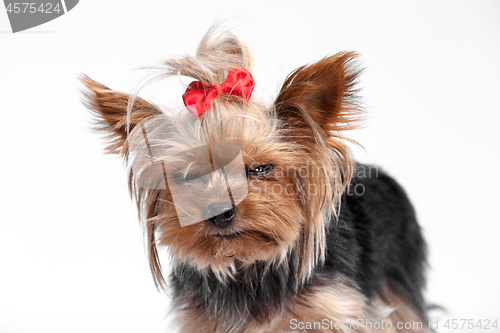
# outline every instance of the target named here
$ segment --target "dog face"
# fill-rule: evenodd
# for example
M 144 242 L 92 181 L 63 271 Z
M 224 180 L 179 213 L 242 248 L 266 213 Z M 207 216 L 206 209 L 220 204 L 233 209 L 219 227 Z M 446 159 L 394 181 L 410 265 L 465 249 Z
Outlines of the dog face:
M 147 232 L 150 262 L 155 281 L 160 285 L 164 284 L 157 253 L 157 246 L 167 246 L 176 260 L 192 265 L 201 271 L 210 270 L 222 278 L 231 277 L 240 267 L 260 261 L 272 265 L 284 262 L 293 250 L 298 258 L 298 271 L 303 280 L 309 276 L 315 264 L 325 257 L 324 231 L 332 216 L 336 214 L 340 197 L 352 174 L 352 162 L 341 131 L 355 127 L 358 116 L 353 87 L 357 73 L 353 66 L 355 55 L 351 53 L 340 53 L 311 65 L 299 68 L 288 76 L 274 104 L 267 106 L 254 98 L 246 102 L 229 97 L 215 99 L 207 111 L 196 120 L 186 109 L 179 112 L 162 109 L 138 97 L 113 91 L 87 78 L 81 78 L 88 89 L 86 96 L 87 105 L 94 113 L 102 130 L 110 134 L 109 152 L 123 154 L 129 169 L 129 185 Z M 196 56 L 167 61 L 162 76 L 182 74 L 209 84 L 221 84 L 232 67 L 236 65 L 251 69 L 250 55 L 244 45 L 231 34 L 213 35 L 210 31 L 200 45 Z

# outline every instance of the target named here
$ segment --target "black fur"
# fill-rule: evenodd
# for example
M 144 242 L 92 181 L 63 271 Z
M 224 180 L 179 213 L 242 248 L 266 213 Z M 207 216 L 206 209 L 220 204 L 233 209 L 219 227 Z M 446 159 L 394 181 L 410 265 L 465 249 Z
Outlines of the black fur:
M 343 199 L 339 222 L 331 226 L 327 241 L 328 256 L 326 263 L 320 271 L 339 272 L 355 280 L 362 292 L 368 297 L 381 290 L 384 281 L 412 305 L 425 320 L 425 307 L 421 291 L 425 284 L 424 273 L 426 262 L 426 246 L 412 206 L 405 192 L 397 182 L 379 169 L 363 165 L 359 165 L 357 175 L 353 180 L 351 191 Z
M 288 298 L 293 295 L 297 277 L 294 275 L 296 263 L 295 255 L 292 253 L 286 265 L 271 267 L 262 262 L 258 262 L 248 267 L 240 269 L 235 279 L 222 282 L 211 272 L 203 274 L 186 264 L 182 264 L 175 268 L 171 276 L 171 282 L 174 292 L 174 302 L 181 307 L 197 308 L 199 313 L 207 313 L 208 317 L 217 318 L 223 316 L 224 320 L 232 324 L 238 324 L 243 323 L 252 318 L 262 322 L 273 318 L 276 314 L 285 310 Z
M 350 193 L 344 195 L 338 221 L 333 221 L 327 234 L 327 255 L 325 264 L 316 268 L 312 278 L 297 290 L 296 257 L 292 251 L 287 262 L 278 267 L 269 267 L 260 262 L 239 271 L 234 279 L 223 283 L 218 280 L 213 273 L 202 274 L 187 264 L 181 264 L 174 269 L 170 279 L 174 292 L 174 302 L 181 308 L 194 308 L 216 320 L 223 315 L 225 323 L 234 325 L 246 322 L 252 318 L 260 321 L 270 319 L 285 310 L 292 297 L 294 302 L 302 302 L 304 296 L 311 292 L 311 287 L 334 283 L 334 276 L 343 275 L 355 284 L 351 286 L 357 289 L 369 298 L 380 292 L 384 282 L 411 304 L 425 321 L 425 307 L 421 292 L 424 285 L 424 274 L 426 251 L 420 228 L 417 223 L 414 211 L 404 191 L 391 177 L 372 167 L 362 165 L 357 168 L 366 172 L 358 172 L 353 179 Z

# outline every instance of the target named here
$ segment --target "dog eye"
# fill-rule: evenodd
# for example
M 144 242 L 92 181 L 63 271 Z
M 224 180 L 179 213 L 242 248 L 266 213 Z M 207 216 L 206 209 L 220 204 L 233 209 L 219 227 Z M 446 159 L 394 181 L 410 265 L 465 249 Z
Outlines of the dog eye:
M 261 165 L 254 168 L 250 168 L 247 170 L 247 174 L 250 176 L 257 176 L 255 177 L 265 176 L 272 172 L 273 168 L 273 166 L 271 165 Z

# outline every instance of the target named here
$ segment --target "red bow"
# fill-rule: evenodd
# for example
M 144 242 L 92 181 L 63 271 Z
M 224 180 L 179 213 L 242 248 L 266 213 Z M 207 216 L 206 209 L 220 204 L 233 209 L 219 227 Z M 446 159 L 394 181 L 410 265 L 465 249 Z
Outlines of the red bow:
M 182 97 L 187 108 L 197 119 L 207 110 L 211 107 L 211 102 L 215 99 L 221 96 L 229 96 L 243 99 L 246 103 L 250 99 L 255 83 L 251 73 L 241 66 L 234 66 L 228 74 L 225 82 L 219 85 L 207 85 L 199 81 L 194 81 L 190 83 Z

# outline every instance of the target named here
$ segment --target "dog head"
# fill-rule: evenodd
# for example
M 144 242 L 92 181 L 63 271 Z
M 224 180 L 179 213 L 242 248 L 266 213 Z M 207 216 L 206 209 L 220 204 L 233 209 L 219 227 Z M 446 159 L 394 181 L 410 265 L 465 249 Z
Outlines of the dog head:
M 274 103 L 266 105 L 254 96 L 247 100 L 229 93 L 212 99 L 198 119 L 184 108 L 179 112 L 157 106 L 137 96 L 114 91 L 86 77 L 80 78 L 87 88 L 85 94 L 86 104 L 95 116 L 100 129 L 109 134 L 108 152 L 122 154 L 128 166 L 130 190 L 137 203 L 140 216 L 145 224 L 151 269 L 158 285 L 165 285 L 158 257 L 157 246 L 167 246 L 175 259 L 193 266 L 201 272 L 209 270 L 221 278 L 230 278 L 240 267 L 260 261 L 274 266 L 285 262 L 292 251 L 296 254 L 298 273 L 302 282 L 309 277 L 315 265 L 325 258 L 325 230 L 333 217 L 337 214 L 341 195 L 350 180 L 353 164 L 342 131 L 355 127 L 359 118 L 354 86 L 358 72 L 355 67 L 355 53 L 340 53 L 294 70 L 285 81 Z M 245 71 L 251 71 L 252 59 L 247 48 L 232 33 L 209 31 L 200 44 L 195 55 L 166 61 L 159 77 L 178 75 L 194 78 L 204 86 L 220 87 L 234 68 L 239 65 Z

